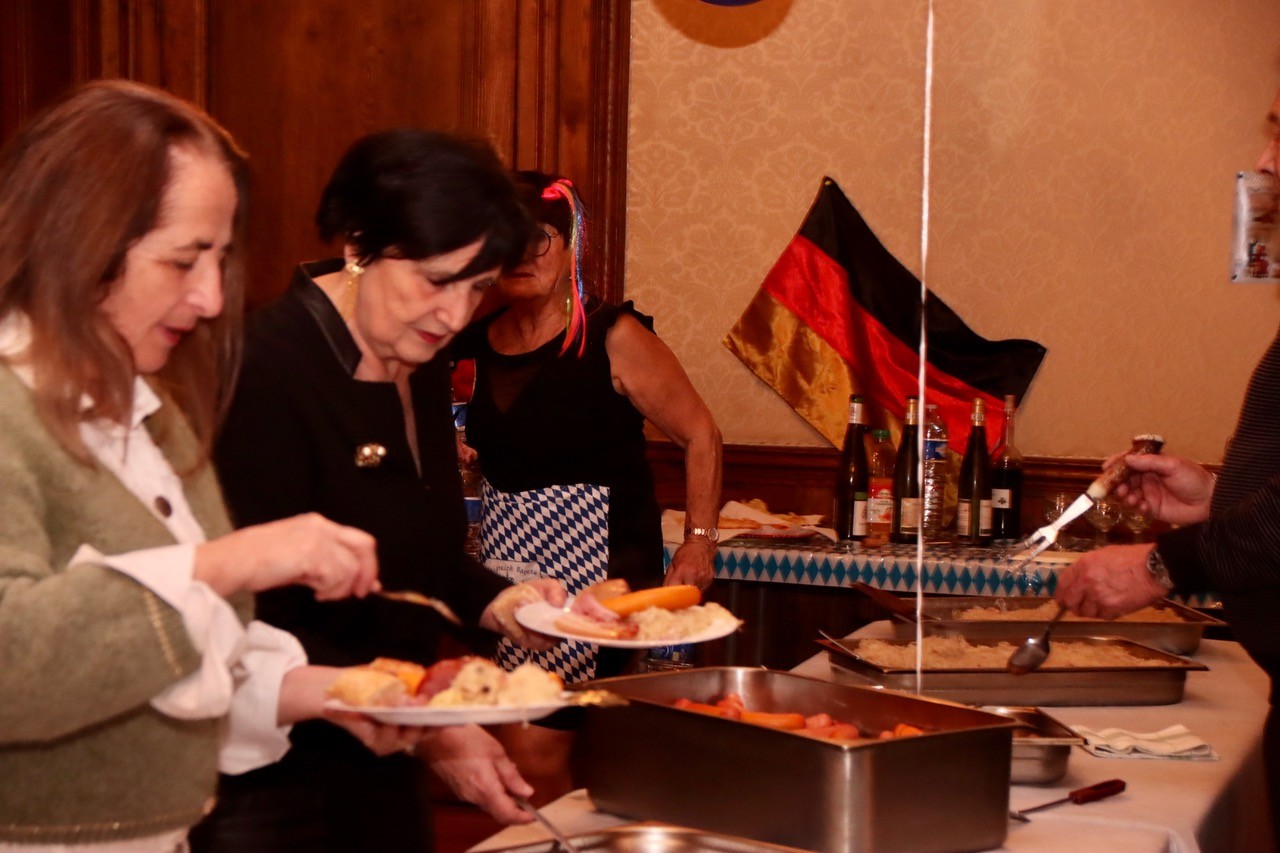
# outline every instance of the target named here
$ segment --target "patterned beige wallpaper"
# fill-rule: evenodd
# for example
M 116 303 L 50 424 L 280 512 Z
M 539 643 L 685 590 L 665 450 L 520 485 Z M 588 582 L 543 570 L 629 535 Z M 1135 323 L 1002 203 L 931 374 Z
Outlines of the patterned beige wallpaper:
M 932 288 L 984 337 L 1031 337 L 1050 351 L 1021 409 L 1019 444 L 1032 455 L 1101 456 L 1123 445 L 1134 431 L 1163 431 L 1170 450 L 1204 461 L 1218 461 L 1253 363 L 1277 331 L 1280 304 L 1274 287 L 1231 285 L 1227 279 L 1234 174 L 1252 166 L 1262 143 L 1262 119 L 1280 82 L 1280 2 L 1265 0 L 937 0 L 929 273 Z M 891 251 L 919 273 L 926 0 L 766 0 L 738 10 L 687 0 L 635 0 L 633 5 L 628 193 L 627 292 L 655 321 L 717 416 L 728 443 L 822 446 L 826 443 L 719 343 L 805 215 L 823 174 L 832 174 Z

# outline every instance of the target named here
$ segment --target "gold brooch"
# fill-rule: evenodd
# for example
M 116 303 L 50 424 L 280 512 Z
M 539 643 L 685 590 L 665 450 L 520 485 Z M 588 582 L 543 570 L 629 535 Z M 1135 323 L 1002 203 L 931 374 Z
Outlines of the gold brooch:
M 387 449 L 383 445 L 376 443 L 369 443 L 358 446 L 355 453 L 355 463 L 358 468 L 370 468 L 379 466 L 387 454 Z

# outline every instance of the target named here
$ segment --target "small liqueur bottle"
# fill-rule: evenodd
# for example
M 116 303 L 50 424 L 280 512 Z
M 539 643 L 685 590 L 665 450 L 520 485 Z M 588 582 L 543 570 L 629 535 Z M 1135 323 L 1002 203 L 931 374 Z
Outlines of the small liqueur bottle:
M 919 422 L 918 400 L 917 396 L 909 396 L 907 400 L 903 431 L 895 463 L 894 484 L 894 497 L 891 536 L 893 543 L 916 544 L 920 533 L 921 515 L 921 501 L 918 436 Z
M 975 545 L 986 544 L 991 539 L 992 507 L 990 483 L 990 462 L 985 429 L 985 402 L 975 397 L 971 414 L 971 426 L 957 484 L 958 500 L 956 519 L 956 538 L 960 543 Z
M 838 538 L 843 541 L 856 541 L 864 539 L 867 535 L 868 461 L 865 442 L 866 426 L 863 397 L 851 394 L 848 419 L 835 486 L 834 515 L 834 525 Z
M 863 543 L 870 546 L 880 546 L 889 541 L 892 528 L 894 503 L 894 479 L 896 451 L 890 439 L 890 432 L 885 429 L 877 429 L 872 432 L 873 439 L 868 457 L 867 536 Z
M 992 463 L 991 481 L 992 491 L 992 535 L 998 539 L 1019 539 L 1023 535 L 1020 516 L 1023 485 L 1023 455 L 1014 444 L 1015 395 L 1005 395 L 1004 400 L 1005 419 L 1002 442 Z

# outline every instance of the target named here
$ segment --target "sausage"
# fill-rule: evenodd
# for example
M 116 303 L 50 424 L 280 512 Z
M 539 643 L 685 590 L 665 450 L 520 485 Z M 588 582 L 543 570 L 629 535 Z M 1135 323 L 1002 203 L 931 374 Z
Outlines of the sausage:
M 634 613 L 653 607 L 671 610 L 678 610 L 699 604 L 701 600 L 701 592 L 697 587 L 690 585 L 673 585 L 642 590 L 620 595 L 601 602 L 605 607 L 624 618 Z

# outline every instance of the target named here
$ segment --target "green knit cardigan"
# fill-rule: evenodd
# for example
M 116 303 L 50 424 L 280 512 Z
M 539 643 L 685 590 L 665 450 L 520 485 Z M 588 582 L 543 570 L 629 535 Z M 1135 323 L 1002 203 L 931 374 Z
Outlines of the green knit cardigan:
M 173 544 L 173 536 L 111 472 L 79 463 L 54 440 L 36 416 L 30 391 L 11 370 L 0 364 L 0 840 L 27 843 L 81 843 L 138 837 L 194 825 L 212 805 L 221 720 L 184 721 L 164 716 L 149 706 L 150 699 L 199 667 L 199 659 L 178 612 L 131 578 L 96 564 L 66 565 L 83 543 L 108 555 Z M 190 470 L 199 458 L 196 437 L 170 401 L 146 422 L 149 431 L 176 471 Z M 203 465 L 184 479 L 185 494 L 208 538 L 228 533 L 230 526 L 211 465 Z M 235 605 L 242 619 L 249 618 L 249 596 L 238 596 Z

